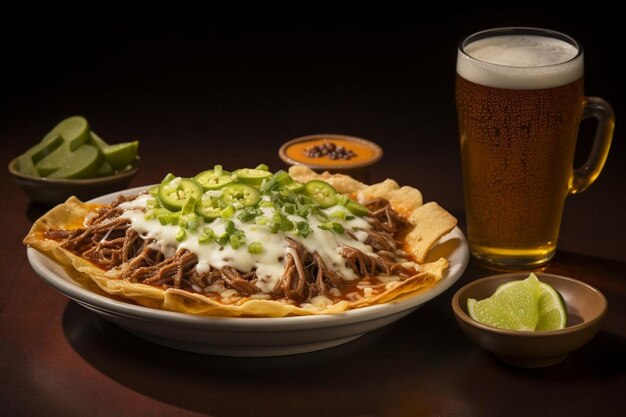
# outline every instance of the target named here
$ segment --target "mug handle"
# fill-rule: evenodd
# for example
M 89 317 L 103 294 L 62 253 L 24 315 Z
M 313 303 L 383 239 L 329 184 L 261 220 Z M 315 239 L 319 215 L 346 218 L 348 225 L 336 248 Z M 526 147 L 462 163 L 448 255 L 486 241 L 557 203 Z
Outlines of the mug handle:
M 608 102 L 601 98 L 597 97 L 586 97 L 585 100 L 582 119 L 595 118 L 598 120 L 598 124 L 591 152 L 587 160 L 581 167 L 574 170 L 572 180 L 569 189 L 569 194 L 576 194 L 581 192 L 588 188 L 596 179 L 599 175 L 606 161 L 611 143 L 615 124 L 615 118 L 613 110 Z

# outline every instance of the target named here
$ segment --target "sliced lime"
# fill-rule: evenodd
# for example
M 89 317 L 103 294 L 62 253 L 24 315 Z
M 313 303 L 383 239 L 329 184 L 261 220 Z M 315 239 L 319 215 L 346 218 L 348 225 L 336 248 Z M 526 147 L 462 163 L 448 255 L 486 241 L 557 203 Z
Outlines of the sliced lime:
M 17 168 L 19 172 L 25 175 L 32 176 L 39 176 L 39 173 L 36 168 L 31 157 L 29 153 L 26 153 L 19 156 Z
M 566 327 L 568 314 L 566 305 L 564 300 L 560 293 L 552 287 L 546 283 L 540 282 L 541 293 L 538 301 L 539 317 L 535 330 L 551 330 L 562 329 Z M 498 287 L 494 295 L 502 292 L 506 292 L 507 288 L 515 284 L 520 281 L 512 281 Z
M 495 327 L 514 330 L 534 330 L 539 320 L 539 312 L 538 305 L 541 294 L 541 287 L 536 275 L 532 274 L 527 279 L 507 283 L 498 288 L 492 296 L 483 300 L 467 299 L 468 314 L 476 321 Z
M 121 169 L 132 163 L 136 160 L 138 151 L 139 142 L 137 140 L 132 142 L 128 142 L 111 145 L 106 146 L 102 151 L 105 159 L 115 170 Z
M 102 161 L 102 162 L 95 174 L 95 176 L 100 177 L 112 175 L 114 171 L 111 165 L 106 161 Z
M 63 140 L 60 135 L 56 135 L 47 142 L 42 142 L 32 147 L 19 157 L 19 166 L 18 168 L 21 173 L 32 176 L 41 176 L 35 165 L 45 157 L 49 155 L 63 144 Z
M 64 143 L 63 139 L 61 135 L 57 135 L 45 142 L 40 142 L 39 144 L 35 145 L 24 153 L 28 155 L 32 158 L 32 163 L 36 164 L 55 150 Z
M 74 153 L 73 151 L 64 162 L 61 168 L 50 175 L 49 178 L 70 179 L 78 179 L 93 176 L 100 166 L 102 162 L 102 153 L 94 146 L 85 144 L 77 149 Z
M 81 116 L 73 116 L 63 120 L 54 127 L 44 138 L 42 142 L 46 143 L 54 139 L 55 136 L 61 135 L 66 143 L 68 144 L 71 151 L 75 150 L 80 146 L 86 143 L 90 136 L 89 125 L 86 119 Z
M 541 282 L 541 295 L 538 302 L 539 312 L 539 319 L 537 324 L 535 330 L 553 330 L 562 329 L 567 326 L 567 319 L 568 317 L 567 308 L 564 300 L 560 293 L 548 284 Z
M 44 158 L 36 164 L 36 168 L 41 176 L 46 177 L 59 170 L 72 153 L 67 143 L 63 143 L 57 148 Z
M 90 137 L 87 143 L 97 147 L 102 153 L 104 150 L 108 145 L 100 136 L 95 133 L 95 132 L 91 131 L 90 133 Z

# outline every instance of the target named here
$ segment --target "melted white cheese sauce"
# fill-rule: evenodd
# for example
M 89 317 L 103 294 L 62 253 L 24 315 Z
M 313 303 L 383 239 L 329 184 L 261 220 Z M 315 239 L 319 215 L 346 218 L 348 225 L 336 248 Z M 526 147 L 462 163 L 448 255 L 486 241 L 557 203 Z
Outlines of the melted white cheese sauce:
M 197 241 L 204 226 L 208 226 L 218 235 L 224 231 L 227 220 L 219 218 L 210 223 L 201 222 L 200 226 L 193 231 L 187 230 L 187 238 L 180 243 L 174 238 L 180 227 L 171 225 L 162 225 L 157 219 L 145 220 L 146 203 L 153 198 L 149 195 L 142 195 L 134 200 L 118 205 L 126 211 L 121 217 L 129 219 L 132 223 L 131 227 L 145 239 L 154 239 L 153 248 L 159 250 L 168 258 L 174 256 L 178 250 L 185 249 L 195 254 L 198 258 L 196 269 L 200 272 L 208 272 L 213 268 L 220 269 L 226 266 L 232 267 L 243 273 L 249 272 L 255 269 L 258 279 L 256 286 L 264 293 L 271 293 L 284 271 L 285 256 L 290 249 L 284 237 L 288 236 L 299 242 L 311 253 L 318 252 L 326 266 L 334 270 L 345 280 L 353 280 L 358 278 L 352 269 L 346 266 L 344 258 L 339 253 L 341 244 L 353 247 L 367 254 L 375 254 L 371 247 L 363 243 L 367 237 L 366 233 L 356 231 L 357 242 L 345 233 L 340 235 L 331 231 L 323 230 L 317 227 L 322 222 L 314 216 L 309 216 L 305 219 L 297 215 L 287 215 L 294 222 L 307 221 L 313 231 L 305 238 L 290 232 L 271 233 L 269 226 L 242 222 L 234 215 L 231 219 L 237 228 L 245 233 L 246 243 L 235 250 L 229 243 L 223 247 L 216 242 L 201 244 Z M 341 223 L 347 231 L 356 228 L 372 228 L 364 219 L 355 216 L 350 221 L 332 217 L 332 221 Z M 263 246 L 263 253 L 253 254 L 248 251 L 248 245 L 253 242 L 261 242 Z M 339 209 L 351 215 L 344 206 L 335 206 L 324 210 L 329 215 Z M 262 208 L 264 215 L 271 218 L 274 208 Z M 211 290 L 220 291 L 216 288 Z

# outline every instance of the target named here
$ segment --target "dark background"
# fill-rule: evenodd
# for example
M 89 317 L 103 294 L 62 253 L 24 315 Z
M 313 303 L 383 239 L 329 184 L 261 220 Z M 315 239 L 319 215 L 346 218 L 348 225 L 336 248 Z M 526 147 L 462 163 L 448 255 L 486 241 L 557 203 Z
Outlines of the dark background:
M 623 49 L 619 18 L 605 10 L 565 11 L 560 8 L 486 9 L 450 6 L 443 8 L 325 8 L 308 9 L 224 8 L 188 9 L 153 8 L 142 10 L 125 8 L 61 9 L 4 13 L 0 34 L 3 55 L 0 97 L 0 136 L 3 165 L 36 142 L 58 121 L 75 113 L 86 116 L 97 133 L 110 143 L 140 139 L 144 167 L 132 185 L 150 184 L 164 177 L 172 161 L 185 161 L 187 170 L 178 174 L 187 176 L 226 160 L 238 160 L 238 166 L 254 166 L 263 161 L 275 169 L 282 166 L 275 152 L 284 140 L 313 133 L 344 133 L 372 139 L 383 146 L 388 163 L 371 171 L 374 181 L 390 177 L 422 189 L 427 200 L 436 200 L 464 222 L 462 189 L 453 88 L 457 43 L 467 34 L 491 27 L 512 25 L 549 27 L 577 38 L 585 47 L 587 93 L 605 98 L 616 108 L 617 128 L 610 156 L 599 180 L 586 193 L 567 199 L 559 249 L 626 261 L 622 242 L 626 231 L 622 215 L 626 201 L 625 145 L 621 125 L 626 88 L 616 59 Z M 577 163 L 583 162 L 593 130 L 593 124 L 584 124 Z M 6 198 L 24 198 L 3 169 Z
M 588 191 L 567 200 L 559 251 L 547 272 L 574 277 L 595 286 L 607 296 L 609 309 L 601 330 L 593 341 L 556 366 L 537 370 L 508 367 L 465 337 L 455 324 L 450 305 L 452 294 L 463 285 L 492 273 L 471 262 L 455 286 L 407 318 L 339 347 L 309 354 L 274 358 L 224 358 L 174 351 L 136 338 L 45 285 L 28 264 L 21 241 L 35 212 L 6 170 L 1 168 L 0 241 L 0 408 L 2 415 L 90 416 L 111 415 L 214 415 L 385 416 L 624 415 L 625 264 L 566 251 L 624 260 L 625 146 L 622 126 L 625 88 L 617 57 L 623 52 L 623 17 L 596 3 L 593 11 L 539 7 L 522 9 L 433 8 L 378 9 L 344 8 L 272 11 L 268 9 L 164 9 L 94 8 L 94 2 L 72 9 L 34 9 L 0 14 L 0 140 L 2 165 L 35 143 L 60 120 L 75 113 L 87 116 L 94 130 L 111 143 L 141 139 L 142 168 L 132 186 L 158 182 L 172 166 L 181 175 L 189 175 L 220 162 L 230 168 L 267 162 L 275 169 L 281 166 L 276 150 L 288 138 L 319 132 L 347 133 L 372 139 L 384 146 L 385 156 L 371 172 L 374 181 L 390 177 L 421 188 L 427 200 L 436 200 L 464 222 L 464 216 L 453 85 L 457 44 L 463 36 L 489 27 L 515 25 L 548 27 L 573 35 L 586 47 L 587 93 L 604 97 L 615 106 L 618 122 L 613 148 L 601 177 Z M 584 126 L 578 164 L 587 150 L 593 124 Z

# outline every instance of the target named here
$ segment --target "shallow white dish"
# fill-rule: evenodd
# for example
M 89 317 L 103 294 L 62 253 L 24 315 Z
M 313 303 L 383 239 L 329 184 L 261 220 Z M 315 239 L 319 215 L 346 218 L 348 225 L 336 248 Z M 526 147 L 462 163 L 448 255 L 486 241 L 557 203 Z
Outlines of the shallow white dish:
M 458 280 L 466 267 L 469 257 L 468 245 L 461 230 L 455 227 L 433 250 L 437 256 L 446 256 L 451 265 L 441 281 L 429 290 L 402 298 L 389 303 L 362 308 L 335 315 L 274 318 L 229 318 L 196 316 L 152 309 L 100 295 L 84 288 L 78 283 L 56 262 L 31 247 L 27 248 L 27 256 L 32 267 L 49 285 L 78 303 L 122 328 L 144 339 L 164 346 L 197 353 L 231 356 L 273 356 L 303 353 L 332 347 L 348 342 L 400 319 L 419 308 L 428 301 L 441 294 Z M 108 203 L 114 200 L 119 192 L 96 198 L 92 202 Z M 122 192 L 129 195 L 144 190 L 148 187 L 140 187 Z

